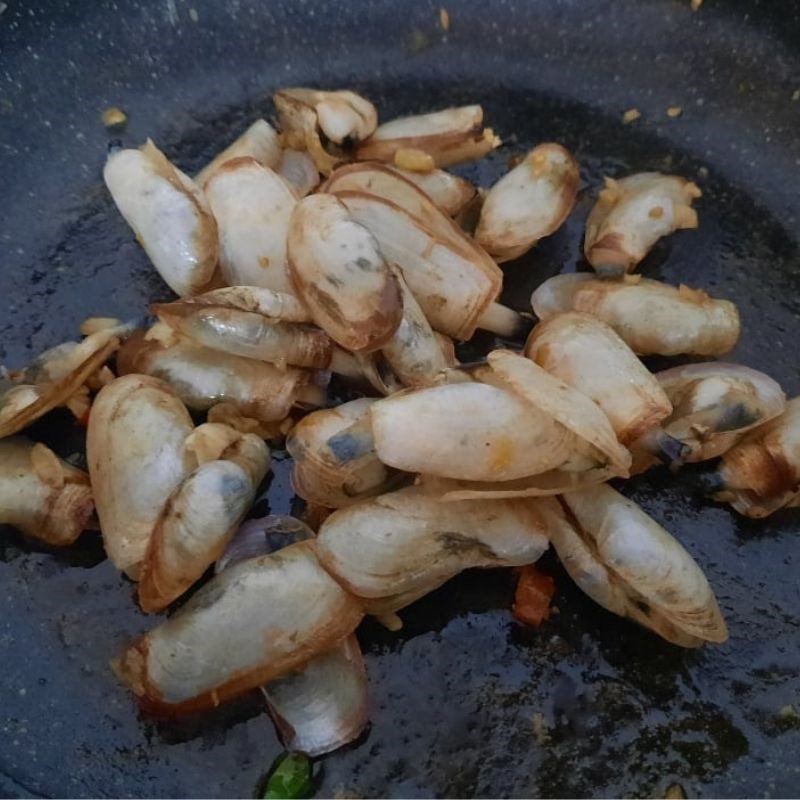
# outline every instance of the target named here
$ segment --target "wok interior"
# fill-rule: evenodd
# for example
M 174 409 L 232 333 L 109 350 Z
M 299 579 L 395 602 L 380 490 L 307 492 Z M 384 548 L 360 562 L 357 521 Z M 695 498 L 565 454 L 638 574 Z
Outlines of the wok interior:
M 734 626 L 730 644 L 696 654 L 678 650 L 597 608 L 574 587 L 551 555 L 542 563 L 557 578 L 559 615 L 539 632 L 521 629 L 509 617 L 513 578 L 507 571 L 463 575 L 407 610 L 403 632 L 389 635 L 370 622 L 360 631 L 374 699 L 371 730 L 358 744 L 324 761 L 323 795 L 342 787 L 360 794 L 513 795 L 644 794 L 662 790 L 672 778 L 707 794 L 754 793 L 772 779 L 775 795 L 792 792 L 791 756 L 800 733 L 777 713 L 797 696 L 800 637 L 789 619 L 797 603 L 791 539 L 796 523 L 790 511 L 755 525 L 709 503 L 696 504 L 660 470 L 629 483 L 625 493 L 672 531 L 702 564 Z M 63 791 L 63 764 L 69 761 L 77 793 L 121 792 L 195 795 L 248 793 L 280 749 L 257 695 L 180 725 L 144 725 L 105 667 L 109 657 L 149 623 L 133 609 L 128 585 L 102 557 L 97 538 L 85 535 L 75 553 L 41 552 L 13 532 L 2 533 L 0 575 L 4 585 L 2 652 L 4 701 L 10 724 L 0 768 L 0 787 L 48 794 Z M 511 143 L 479 164 L 456 171 L 487 186 L 507 169 L 506 159 L 544 140 L 559 140 L 579 158 L 584 192 L 566 225 L 521 260 L 506 265 L 505 303 L 526 311 L 531 290 L 551 274 L 583 267 L 579 247 L 586 215 L 602 175 L 655 168 L 696 179 L 703 190 L 700 230 L 671 237 L 657 246 L 639 269 L 647 277 L 704 286 L 739 303 L 746 335 L 730 358 L 772 374 L 792 396 L 800 389 L 794 350 L 798 281 L 796 239 L 759 197 L 778 175 L 753 173 L 747 183 L 723 157 L 698 159 L 666 125 L 622 125 L 617 104 L 602 112 L 552 93 L 505 87 L 502 80 L 443 82 L 438 79 L 351 81 L 345 69 L 340 80 L 373 100 L 384 118 L 460 103 L 483 103 L 490 124 Z M 9 280 L 16 307 L 7 317 L 7 361 L 23 363 L 24 355 L 63 340 L 87 312 L 122 315 L 169 296 L 98 183 L 104 153 L 99 145 L 79 200 Z M 245 101 L 226 108 L 223 99 L 191 104 L 159 127 L 159 143 L 174 162 L 191 173 L 259 114 L 271 115 L 268 80 L 247 85 Z M 287 483 L 290 464 L 277 453 L 274 476 L 262 501 L 275 514 L 299 509 Z M 65 457 L 79 449 L 79 432 L 51 417 L 33 431 Z M 138 144 L 151 121 L 133 116 L 127 143 Z M 533 718 L 542 714 L 548 733 L 537 742 Z M 764 773 L 765 760 L 781 766 Z

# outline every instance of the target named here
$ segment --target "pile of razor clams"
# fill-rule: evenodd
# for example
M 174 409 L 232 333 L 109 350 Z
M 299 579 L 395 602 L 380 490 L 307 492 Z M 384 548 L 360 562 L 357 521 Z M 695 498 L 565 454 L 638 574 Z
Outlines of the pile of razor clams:
M 551 544 L 571 577 L 595 602 L 685 648 L 726 641 L 728 633 L 716 599 L 702 569 L 674 537 L 608 483 L 665 463 L 675 470 L 688 463 L 710 461 L 701 481 L 713 498 L 754 519 L 800 503 L 800 397 L 789 401 L 769 375 L 719 359 L 735 346 L 741 330 L 735 303 L 691 287 L 642 278 L 635 269 L 660 237 L 697 226 L 698 186 L 679 176 L 648 172 L 606 181 L 588 218 L 583 252 L 594 273 L 562 274 L 544 281 L 532 295 L 533 319 L 499 303 L 504 275 L 497 263 L 518 258 L 562 225 L 576 202 L 580 179 L 576 159 L 558 143 L 539 144 L 487 191 L 444 168 L 484 157 L 501 144 L 476 104 L 378 123 L 376 107 L 355 92 L 289 88 L 273 96 L 281 132 L 259 119 L 193 178 L 183 173 L 149 140 L 139 149 L 112 148 L 104 172 L 106 186 L 123 217 L 176 299 L 151 305 L 151 327 L 91 316 L 81 326 L 82 339 L 50 348 L 24 370 L 4 370 L 0 390 L 0 520 L 51 546 L 69 546 L 88 527 L 99 526 L 108 558 L 135 583 L 141 610 L 161 614 L 199 582 L 205 585 L 113 660 L 113 671 L 146 711 L 166 717 L 206 709 L 260 686 L 285 746 L 317 756 L 355 739 L 368 723 L 367 678 L 355 631 L 366 614 L 397 630 L 403 609 L 465 569 L 532 565 Z M 292 455 L 294 491 L 309 505 L 307 520 L 275 516 L 247 520 L 271 464 L 268 442 Z M 38 418 L 63 405 L 87 428 L 87 474 L 20 433 Z M 454 344 L 470 340 L 479 328 L 517 344 L 459 365 Z M 640 356 L 695 356 L 693 363 L 651 374 Z M 332 375 L 355 399 L 333 407 L 327 394 Z

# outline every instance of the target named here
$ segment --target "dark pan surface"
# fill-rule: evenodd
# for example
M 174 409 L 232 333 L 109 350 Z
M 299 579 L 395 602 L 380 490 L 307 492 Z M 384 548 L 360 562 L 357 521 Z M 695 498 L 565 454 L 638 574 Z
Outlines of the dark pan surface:
M 603 175 L 642 169 L 675 170 L 703 187 L 700 231 L 679 234 L 658 246 L 642 268 L 645 275 L 694 284 L 739 302 L 745 333 L 733 359 L 771 372 L 792 396 L 799 391 L 798 346 L 800 299 L 798 144 L 800 65 L 797 3 L 707 3 L 694 15 L 684 2 L 637 0 L 611 2 L 449 3 L 451 31 L 441 34 L 435 4 L 385 2 L 346 4 L 219 2 L 25 4 L 9 1 L 0 21 L 0 179 L 5 194 L 0 220 L 0 358 L 13 366 L 75 333 L 87 314 L 130 316 L 167 292 L 112 205 L 100 182 L 107 136 L 99 122 L 100 109 L 116 103 L 130 112 L 129 143 L 149 136 L 190 173 L 256 116 L 271 113 L 268 90 L 286 84 L 354 85 L 376 102 L 383 117 L 462 102 L 480 102 L 508 146 L 469 175 L 487 183 L 504 170 L 507 157 L 543 140 L 556 139 L 576 151 L 586 187 L 595 188 Z M 800 724 L 778 711 L 800 700 L 799 514 L 782 513 L 761 524 L 746 522 L 724 508 L 692 498 L 664 473 L 652 473 L 624 488 L 693 552 L 715 589 L 732 631 L 727 645 L 684 652 L 604 612 L 576 591 L 550 554 L 541 563 L 557 578 L 559 614 L 538 630 L 523 629 L 509 615 L 514 577 L 507 571 L 466 573 L 411 608 L 398 635 L 366 623 L 361 630 L 374 703 L 371 728 L 357 744 L 320 762 L 321 793 L 397 796 L 655 796 L 676 779 L 694 796 L 793 796 L 800 790 Z M 131 584 L 119 577 L 90 533 L 66 553 L 45 552 L 10 531 L 0 537 L 0 796 L 249 796 L 280 748 L 258 696 L 247 697 L 204 718 L 163 726 L 139 718 L 131 698 L 115 684 L 106 663 L 132 636 L 153 624 L 135 610 Z M 508 267 L 507 302 L 524 309 L 531 289 L 551 273 L 579 268 L 579 242 L 590 199 L 586 192 L 567 226 L 529 257 Z M 80 432 L 62 416 L 44 421 L 33 432 L 67 454 L 79 448 Z M 274 513 L 292 510 L 287 462 L 280 455 L 265 500 Z M 622 110 L 638 106 L 644 117 L 631 127 L 620 124 Z M 677 103 L 684 116 L 669 121 L 664 110 Z

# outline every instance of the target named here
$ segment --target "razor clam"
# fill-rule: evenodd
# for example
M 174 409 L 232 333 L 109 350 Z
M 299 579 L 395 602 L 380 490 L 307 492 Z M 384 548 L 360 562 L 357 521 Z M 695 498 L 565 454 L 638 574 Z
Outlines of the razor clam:
M 383 465 L 375 453 L 369 410 L 376 400 L 364 398 L 345 403 L 335 408 L 316 411 L 308 415 L 292 429 L 285 446 L 294 461 L 292 483 L 295 492 L 306 501 L 331 508 L 340 508 L 384 491 L 395 476 L 393 470 Z
M 403 318 L 402 294 L 396 278 L 379 249 L 377 241 L 369 231 L 352 218 L 345 206 L 332 195 L 319 194 L 306 197 L 297 204 L 291 216 L 288 241 L 289 269 L 296 292 L 310 310 L 315 321 L 336 342 L 344 348 L 354 351 L 370 351 L 381 348 L 392 336 Z
M 500 145 L 500 140 L 490 128 L 483 129 L 483 110 L 480 104 L 460 107 L 454 107 L 435 112 L 398 118 L 380 125 L 370 137 L 359 146 L 356 157 L 361 161 L 373 161 L 394 162 L 398 151 L 413 150 L 428 154 L 436 167 L 445 167 L 462 162 L 480 159 Z
M 662 424 L 662 428 L 646 435 L 632 446 L 638 472 L 652 463 L 645 456 L 665 435 L 683 444 L 686 450 L 680 458 L 680 462 L 698 462 L 718 457 L 734 446 L 748 430 L 765 423 L 782 413 L 786 405 L 786 398 L 780 386 L 766 374 L 741 365 L 719 362 L 683 365 L 663 371 L 654 375 L 673 404 L 673 412 Z
M 186 175 L 169 162 L 149 139 L 140 149 L 123 149 L 110 152 L 104 171 L 105 182 L 119 211 L 133 230 L 159 274 L 175 293 L 181 296 L 196 294 L 206 289 L 214 278 L 218 257 L 218 237 L 216 223 L 200 188 Z
M 87 474 L 57 457 L 51 450 L 41 443 L 34 443 L 22 437 L 12 437 L 0 441 L 0 523 L 14 526 L 27 535 L 51 545 L 62 546 L 72 544 L 84 529 L 93 511 L 92 492 Z
M 577 162 L 565 148 L 555 143 L 540 144 L 529 152 L 521 162 L 492 186 L 484 199 L 475 235 L 476 241 L 491 255 L 499 261 L 513 260 L 531 249 L 539 240 L 551 234 L 563 224 L 575 204 L 580 179 Z
M 403 315 L 400 324 L 391 338 L 384 346 L 381 351 L 393 374 L 402 386 L 417 388 L 431 384 L 443 370 L 454 366 L 456 362 L 452 341 L 440 334 L 435 333 L 399 270 L 395 274 L 402 293 Z
M 146 374 L 166 382 L 188 408 L 205 412 L 218 403 L 231 403 L 245 416 L 265 423 L 286 419 L 293 406 L 312 407 L 324 405 L 326 396 L 326 373 L 290 367 L 283 369 L 267 362 L 225 353 L 202 346 L 185 337 L 173 335 L 164 340 L 141 332 L 127 341 L 118 354 L 117 365 L 120 374 Z
M 406 195 L 409 199 L 413 192 L 422 216 L 417 216 L 394 202 L 362 191 L 342 190 L 336 193 L 355 220 L 365 226 L 375 237 L 386 259 L 399 267 L 410 289 L 434 329 L 457 340 L 469 340 L 479 326 L 503 336 L 513 337 L 526 327 L 526 322 L 519 314 L 495 302 L 502 287 L 502 272 L 486 253 L 465 236 L 419 189 L 407 182 Z M 396 180 L 404 180 L 398 174 Z
M 301 198 L 312 192 L 320 183 L 320 175 L 312 158 L 306 151 L 287 149 L 282 152 L 280 160 L 274 168 L 276 173 L 289 183 L 297 194 Z
M 466 179 L 441 169 L 435 169 L 429 172 L 422 173 L 396 168 L 398 173 L 421 189 L 441 211 L 451 217 L 456 217 L 476 198 L 478 191 L 476 186 Z
M 671 403 L 659 383 L 612 328 L 597 318 L 587 314 L 568 311 L 541 322 L 535 327 L 525 346 L 525 355 L 556 377 L 593 400 L 606 414 L 620 442 L 627 445 L 664 420 L 672 410 Z
M 163 323 L 179 333 L 206 347 L 222 352 L 273 363 L 281 367 L 289 365 L 313 368 L 326 368 L 331 364 L 333 345 L 326 333 L 307 323 L 309 313 L 293 296 L 257 287 L 229 287 L 204 294 L 194 298 L 186 298 L 170 303 L 155 303 L 150 308 Z
M 117 568 L 134 574 L 145 554 L 153 528 L 169 495 L 184 479 L 192 467 L 183 445 L 194 426 L 184 405 L 166 384 L 149 376 L 129 375 L 117 379 L 100 390 L 93 405 L 87 432 L 87 457 L 95 503 L 107 554 Z
M 617 440 L 609 421 L 597 405 L 525 357 L 506 351 L 494 351 L 488 355 L 488 366 L 475 368 L 471 375 L 481 382 L 457 382 L 398 394 L 374 403 L 371 412 L 376 451 L 381 462 L 405 471 L 423 473 L 423 482 L 446 500 L 544 495 L 616 476 L 627 476 L 631 456 Z
M 334 512 L 321 526 L 316 542 L 318 556 L 322 564 L 349 591 L 363 598 L 384 598 L 404 594 L 409 597 L 464 569 L 475 567 L 517 566 L 535 562 L 547 547 L 546 525 L 538 504 L 553 502 L 527 499 L 444 503 L 420 487 L 408 487 Z
M 260 119 L 255 122 L 238 138 L 234 142 L 221 152 L 195 176 L 195 181 L 202 189 L 220 167 L 228 161 L 239 158 L 252 158 L 265 167 L 276 169 L 282 156 L 279 136 L 272 126 L 264 119 Z
M 705 484 L 713 491 L 715 499 L 728 503 L 739 513 L 752 518 L 763 518 L 782 508 L 798 505 L 800 500 L 800 396 L 787 401 L 785 411 L 765 424 L 750 431 L 731 449 L 725 453 L 715 474 L 707 477 Z
M 330 752 L 357 738 L 368 722 L 368 682 L 364 663 L 356 635 L 350 635 L 332 649 L 312 659 L 295 671 L 262 687 L 269 711 L 281 740 L 287 749 L 301 751 L 313 757 Z M 314 538 L 313 532 L 304 524 L 295 518 L 283 516 L 269 516 L 244 522 L 217 563 L 217 572 L 242 560 L 268 554 L 295 542 Z
M 108 361 L 119 346 L 121 338 L 131 332 L 128 325 L 114 325 L 92 333 L 80 342 L 63 343 L 44 352 L 13 381 L 0 380 L 0 438 L 17 433 L 51 410 L 66 403 L 83 389 L 85 383 Z
M 295 195 L 281 176 L 252 158 L 235 158 L 218 167 L 205 186 L 205 195 L 217 224 L 219 239 L 219 262 L 221 276 L 225 283 L 232 286 L 248 285 L 261 287 L 288 294 L 293 292 L 286 261 L 286 241 L 291 213 L 296 201 Z
M 563 494 L 559 499 L 566 513 L 554 513 L 553 505 L 546 508 L 551 542 L 568 573 L 583 591 L 601 605 L 616 614 L 630 618 L 671 642 L 686 647 L 697 647 L 707 641 L 721 644 L 728 638 L 727 628 L 713 592 L 700 568 L 680 543 L 635 504 L 607 485 L 598 485 Z
M 654 173 L 640 173 L 618 180 L 606 178 L 605 185 L 587 219 L 584 252 L 588 261 L 599 274 L 617 276 L 634 270 L 658 239 L 679 229 L 694 228 L 698 226 L 697 212 L 691 207 L 693 200 L 703 195 L 697 185 L 681 177 Z
M 544 321 L 556 314 L 571 310 L 592 314 L 610 325 L 635 352 L 641 355 L 671 355 L 688 354 L 718 357 L 732 350 L 739 338 L 740 326 L 738 310 L 732 302 L 711 297 L 701 290 L 681 285 L 677 287 L 638 276 L 627 276 L 621 281 L 599 280 L 588 274 L 564 274 L 548 279 L 534 291 L 531 299 L 534 312 Z
M 271 555 L 248 559 L 214 577 L 168 620 L 135 641 L 111 664 L 118 679 L 137 696 L 144 708 L 167 716 L 210 708 L 266 682 L 281 677 L 337 644 L 353 632 L 364 615 L 358 600 L 343 590 L 320 565 L 309 542 L 299 542 Z
M 200 463 L 170 495 L 154 527 L 140 572 L 138 588 L 139 603 L 145 612 L 160 611 L 189 589 L 220 556 L 253 502 L 256 492 L 269 467 L 269 450 L 260 438 L 252 434 L 241 434 L 225 426 L 208 423 L 197 428 L 190 437 L 194 440 L 188 445 L 194 454 L 202 454 Z M 197 438 L 206 435 L 207 429 L 216 429 L 212 433 L 223 440 L 206 455 L 196 442 Z
M 274 93 L 273 98 L 282 128 L 285 147 L 308 151 L 320 173 L 327 175 L 345 157 L 340 153 L 332 152 L 323 145 L 320 133 L 333 145 L 351 147 L 369 136 L 377 127 L 377 112 L 371 103 L 356 93 L 347 90 L 335 91 L 325 91 L 303 88 L 286 88 Z
M 270 713 L 284 746 L 288 749 L 302 752 L 313 758 L 333 751 L 356 739 L 367 725 L 369 712 L 368 677 L 357 637 L 351 634 L 342 643 L 310 660 L 298 670 L 267 684 L 264 691 Z
M 213 707 L 228 699 L 287 674 L 341 642 L 354 631 L 364 615 L 358 600 L 343 590 L 319 564 L 311 542 L 299 542 L 273 554 L 247 560 L 232 566 L 215 577 L 164 623 L 135 640 L 112 664 L 116 676 L 137 696 L 143 708 L 166 716 Z

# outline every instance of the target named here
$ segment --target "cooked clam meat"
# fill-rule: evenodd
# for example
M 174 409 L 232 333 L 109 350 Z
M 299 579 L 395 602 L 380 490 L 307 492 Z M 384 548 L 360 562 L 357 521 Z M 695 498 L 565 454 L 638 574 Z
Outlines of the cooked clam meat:
M 264 167 L 276 169 L 283 155 L 278 134 L 270 124 L 264 119 L 259 119 L 248 128 L 230 145 L 221 152 L 195 176 L 195 183 L 203 189 L 210 179 L 223 164 L 234 159 L 245 158 L 252 158 Z
M 300 542 L 275 553 L 235 564 L 213 578 L 165 622 L 134 641 L 112 665 L 119 680 L 135 694 L 144 708 L 167 716 L 214 707 L 232 697 L 287 674 L 341 642 L 354 631 L 364 615 L 358 600 L 347 592 L 319 565 L 311 542 Z
M 366 497 L 381 493 L 396 478 L 396 474 L 379 460 L 375 451 L 369 412 L 376 400 L 363 398 L 345 403 L 335 408 L 320 410 L 308 415 L 294 427 L 286 442 L 286 448 L 294 460 L 292 483 L 294 490 L 306 501 L 333 508 L 344 507 Z
M 635 504 L 607 485 L 597 485 L 560 496 L 561 513 L 553 513 L 553 505 L 545 508 L 550 526 L 548 535 L 566 570 L 584 592 L 601 605 L 616 614 L 627 617 L 652 630 L 669 641 L 685 647 L 697 647 L 706 642 L 720 643 L 726 641 L 728 632 L 713 591 L 701 569 L 680 543 Z
M 525 346 L 525 354 L 551 374 L 596 402 L 609 419 L 620 442 L 627 445 L 664 420 L 672 410 L 671 403 L 659 383 L 632 351 L 610 326 L 592 315 L 576 312 L 565 312 L 539 323 L 534 329 Z
M 797 505 L 800 498 L 800 397 L 787 401 L 785 411 L 765 424 L 751 430 L 731 449 L 725 453 L 715 474 L 704 481 L 717 500 L 728 503 L 739 513 L 752 518 L 763 518 L 782 508 Z
M 321 526 L 316 542 L 318 557 L 327 570 L 352 593 L 367 598 L 383 598 L 430 589 L 463 569 L 478 567 L 518 566 L 536 561 L 548 546 L 547 529 L 537 500 L 522 499 L 443 503 L 420 487 L 408 487 L 334 512 Z
M 698 226 L 697 214 L 691 203 L 702 194 L 697 185 L 681 177 L 656 173 L 640 173 L 617 180 L 608 178 L 587 220 L 584 250 L 587 260 L 599 274 L 616 276 L 633 271 L 659 239 L 679 229 L 694 228 Z
M 214 278 L 219 252 L 217 226 L 207 202 L 199 186 L 170 162 L 149 139 L 140 149 L 117 149 L 110 153 L 104 169 L 105 182 L 118 209 L 132 229 L 157 271 L 174 292 L 180 296 L 196 294 L 208 288 Z
M 62 546 L 72 544 L 85 528 L 93 512 L 92 491 L 87 474 L 64 461 L 43 444 L 32 442 L 22 437 L 12 437 L 0 441 L 0 523 L 14 526 L 27 535 L 51 545 Z
M 445 167 L 462 162 L 480 159 L 500 145 L 500 140 L 491 129 L 483 127 L 483 108 L 479 105 L 450 108 L 425 114 L 403 117 L 381 124 L 370 137 L 359 146 L 357 156 L 359 160 L 395 163 L 398 152 L 407 151 L 417 151 L 431 157 L 430 167 Z
M 586 481 L 604 480 L 613 475 L 627 475 L 631 457 L 618 441 L 607 417 L 593 401 L 553 377 L 529 359 L 507 351 L 494 351 L 488 355 L 488 364 L 472 371 L 473 380 L 453 382 L 391 396 L 375 403 L 370 410 L 376 452 L 380 461 L 403 471 L 421 473 L 436 480 L 427 482 L 449 500 L 479 497 L 553 494 Z
M 678 461 L 683 462 L 704 461 L 718 457 L 735 445 L 747 431 L 765 423 L 782 413 L 787 402 L 780 385 L 763 373 L 741 365 L 719 362 L 683 365 L 657 373 L 656 378 L 673 404 L 673 412 L 663 421 L 661 429 L 652 431 L 632 445 L 637 472 L 649 466 L 652 461 L 646 455 L 657 447 L 664 436 L 681 443 L 684 449 Z
M 255 159 L 242 157 L 227 161 L 217 168 L 205 187 L 205 195 L 218 228 L 220 273 L 224 283 L 233 286 L 257 286 L 289 294 L 293 291 L 287 268 L 286 249 L 289 221 L 296 199 L 294 193 L 281 176 Z
M 170 303 L 156 303 L 150 307 L 161 321 L 174 330 L 201 345 L 222 352 L 268 362 L 284 367 L 288 365 L 323 369 L 330 365 L 333 354 L 333 346 L 329 336 L 323 331 L 308 323 L 310 314 L 294 297 L 258 287 L 230 287 L 213 291 L 194 298 L 186 298 Z
M 138 587 L 139 602 L 143 610 L 149 612 L 161 610 L 191 587 L 220 556 L 255 499 L 256 490 L 265 476 L 269 465 L 269 452 L 263 440 L 253 434 L 242 434 L 224 425 L 208 423 L 194 430 L 187 442 L 187 449 L 193 453 L 198 465 L 169 496 L 154 526 L 140 571 Z M 210 440 L 198 444 L 198 437 Z
M 504 336 L 515 336 L 526 324 L 517 313 L 495 302 L 502 287 L 502 272 L 487 254 L 443 213 L 426 194 L 396 171 L 374 165 L 353 165 L 335 173 L 326 188 L 340 199 L 353 217 L 374 235 L 385 258 L 397 266 L 432 327 L 438 331 L 459 340 L 469 340 L 479 326 Z
M 195 427 L 184 405 L 166 384 L 149 376 L 127 375 L 114 381 L 99 392 L 92 408 L 87 431 L 87 461 L 106 552 L 116 567 L 135 576 L 147 550 L 153 528 L 170 494 L 177 488 L 193 468 L 185 449 L 185 441 Z
M 588 274 L 564 274 L 548 279 L 534 291 L 531 299 L 534 312 L 543 320 L 562 312 L 572 310 L 592 314 L 611 326 L 633 351 L 641 355 L 659 355 L 670 356 L 684 354 L 718 357 L 731 351 L 740 337 L 740 322 L 737 307 L 728 300 L 712 298 L 703 291 L 682 285 L 677 287 L 638 276 L 628 276 L 622 281 L 599 280 Z
M 204 347 L 187 338 L 170 333 L 166 337 L 152 328 L 147 334 L 141 332 L 127 341 L 118 354 L 117 363 L 120 374 L 146 374 L 164 381 L 190 410 L 207 411 L 220 402 L 231 404 L 245 416 L 264 422 L 272 422 L 286 419 L 293 407 L 311 408 L 325 405 L 327 377 L 325 372 L 289 367 L 281 368 L 265 361 L 242 357 Z
M 395 332 L 402 318 L 403 308 L 400 288 L 373 235 L 353 218 L 346 207 L 335 196 L 320 194 L 306 197 L 298 203 L 292 214 L 288 237 L 288 248 L 290 272 L 296 293 L 310 310 L 315 322 L 335 341 L 344 348 L 355 351 L 371 351 L 382 347 Z
M 281 123 L 284 147 L 307 151 L 320 172 L 327 176 L 338 163 L 346 159 L 342 147 L 349 148 L 368 137 L 377 127 L 377 112 L 370 102 L 356 93 L 345 90 L 330 92 L 304 88 L 287 88 L 274 93 L 273 98 Z M 329 145 L 339 146 L 338 152 Z
M 565 148 L 555 143 L 546 143 L 538 146 L 529 152 L 520 163 L 493 185 L 484 198 L 475 235 L 476 241 L 497 260 L 504 261 L 516 258 L 529 250 L 541 239 L 551 234 L 561 226 L 574 206 L 580 180 L 577 162 Z

